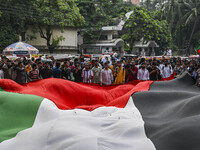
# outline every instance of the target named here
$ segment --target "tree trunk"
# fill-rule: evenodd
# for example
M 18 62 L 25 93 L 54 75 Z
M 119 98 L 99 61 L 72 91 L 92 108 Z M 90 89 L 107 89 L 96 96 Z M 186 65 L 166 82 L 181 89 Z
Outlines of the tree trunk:
M 171 0 L 168 5 L 170 5 L 170 18 L 167 20 L 170 20 L 170 25 L 169 23 L 170 30 L 172 33 L 172 28 L 174 21 L 174 0 Z
M 50 53 L 53 53 L 55 48 L 55 46 L 51 44 L 50 43 L 50 38 L 47 38 L 47 46 Z
M 46 29 L 46 35 L 47 39 L 46 37 L 47 42 L 47 46 L 50 53 L 54 53 L 53 52 L 55 48 L 55 46 L 54 46 L 49 42 L 51 42 L 51 38 L 52 34 L 50 26 L 49 25 Z
M 131 54 L 132 53 L 134 44 L 133 45 L 134 41 L 133 43 L 131 41 L 130 46 L 130 48 L 128 53 Z
M 148 0 L 146 1 L 147 5 L 147 10 L 149 10 L 150 0 Z

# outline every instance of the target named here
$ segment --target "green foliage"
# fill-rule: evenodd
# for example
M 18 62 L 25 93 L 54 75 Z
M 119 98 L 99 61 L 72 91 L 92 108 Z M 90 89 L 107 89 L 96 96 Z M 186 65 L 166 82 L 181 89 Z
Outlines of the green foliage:
M 188 40 L 190 43 L 191 47 L 193 47 L 194 48 L 198 43 L 199 36 L 198 36 L 200 32 L 199 28 L 200 24 L 200 4 L 198 0 L 169 0 L 168 2 L 164 3 L 163 3 L 161 8 L 163 13 L 163 15 L 162 17 L 168 21 L 173 38 L 173 45 L 183 49 L 185 46 L 185 44 Z
M 0 51 L 1 51 L 6 47 L 11 44 L 18 41 L 19 39 L 19 35 L 24 31 L 24 27 L 25 25 L 28 21 L 29 20 L 28 13 L 27 13 L 31 6 L 32 5 L 29 5 L 30 2 L 23 0 L 17 0 L 13 1 L 7 0 L 1 0 L 0 11 L 1 9 L 0 15 L 1 13 L 0 20 Z
M 58 37 L 54 37 L 53 35 L 53 31 L 52 31 L 55 26 L 59 27 L 61 32 L 64 30 L 64 27 L 80 27 L 84 24 L 84 20 L 83 16 L 79 13 L 79 9 L 76 4 L 74 0 L 69 0 L 71 1 L 65 0 L 34 0 L 33 5 L 34 10 L 35 14 L 31 18 L 36 30 L 40 33 L 41 38 L 44 38 L 47 42 L 47 46 L 52 53 L 56 46 L 58 46 L 60 41 L 63 41 L 64 39 L 62 36 Z
M 9 45 L 13 43 L 18 41 L 19 37 L 17 31 L 13 28 L 13 24 L 10 24 L 9 19 L 11 19 L 10 16 L 3 13 L 1 17 L 0 18 L 0 50 L 2 53 L 3 49 L 4 49 Z
M 59 27 L 61 32 L 63 31 L 64 27 L 80 27 L 84 24 L 84 20 L 83 16 L 79 12 L 79 8 L 77 7 L 76 0 L 32 0 L 26 1 L 28 0 L 1 0 L 0 11 L 1 9 L 0 16 L 0 25 L 1 23 L 0 30 L 0 46 L 1 50 L 10 44 L 14 42 L 18 41 L 19 37 L 25 30 L 26 25 L 32 25 L 36 28 L 32 35 L 27 35 L 26 41 L 31 40 L 36 38 L 35 33 L 38 32 L 40 33 L 41 37 L 47 40 L 47 46 L 54 49 L 58 45 L 60 41 L 64 40 L 63 36 L 57 37 L 53 36 L 52 28 L 55 26 Z M 41 28 L 46 28 L 42 31 Z
M 134 43 L 141 40 L 142 38 L 143 42 L 146 42 L 152 40 L 158 43 L 161 47 L 168 46 L 171 42 L 171 35 L 169 31 L 167 22 L 165 20 L 161 20 L 161 21 L 157 19 L 159 14 L 158 12 L 151 12 L 144 8 L 139 7 L 135 7 L 130 17 L 126 22 L 124 26 L 124 35 L 123 33 L 122 38 L 125 42 L 125 43 L 129 45 L 130 51 L 134 50 L 133 49 Z
M 111 1 L 105 0 L 101 0 L 95 1 L 97 0 L 92 0 L 88 1 L 78 0 L 78 6 L 80 10 L 80 13 L 84 16 L 85 20 L 84 28 L 83 33 L 84 39 L 84 43 L 92 43 L 98 40 L 101 29 L 104 26 L 113 25 L 117 25 L 119 22 L 121 18 L 123 18 L 126 13 L 130 11 L 134 8 L 134 4 L 133 6 L 132 3 L 128 2 L 124 2 L 123 0 L 109 0 Z
M 82 26 L 83 22 L 84 24 L 84 19 L 82 15 L 79 13 L 79 9 L 76 4 L 75 1 L 76 0 L 69 0 L 71 1 L 65 0 L 35 0 L 33 3 L 34 8 L 36 12 L 36 17 L 33 16 L 34 22 L 38 24 L 45 25 L 53 26 L 57 25 L 61 27 L 65 27 L 68 26 L 72 27 L 76 26 Z
M 56 36 L 52 38 L 52 45 L 58 46 L 60 44 L 58 43 L 65 40 L 66 39 L 62 36 Z

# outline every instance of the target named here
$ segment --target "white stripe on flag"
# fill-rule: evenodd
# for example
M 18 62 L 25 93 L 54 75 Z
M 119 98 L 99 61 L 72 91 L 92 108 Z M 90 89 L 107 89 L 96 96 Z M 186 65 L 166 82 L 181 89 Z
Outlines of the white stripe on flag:
M 132 97 L 131 96 L 125 108 L 107 107 L 101 107 L 94 110 L 90 112 L 85 110 L 78 109 L 70 110 L 62 110 L 58 109 L 54 103 L 49 100 L 44 99 L 40 107 L 33 127 L 20 132 L 13 138 L 0 143 L 0 150 L 9 150 L 13 149 L 18 150 L 78 150 L 144 150 L 155 150 L 155 147 L 151 141 L 146 136 L 144 128 L 144 122 L 140 113 L 133 103 Z

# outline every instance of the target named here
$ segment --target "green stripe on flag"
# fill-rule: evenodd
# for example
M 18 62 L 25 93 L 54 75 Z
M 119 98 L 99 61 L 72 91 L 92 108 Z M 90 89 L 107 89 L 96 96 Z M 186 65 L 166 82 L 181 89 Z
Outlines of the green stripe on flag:
M 30 95 L 26 95 L 17 93 L 5 92 L 1 87 L 0 90 L 0 142 L 7 140 L 16 136 L 17 133 L 25 129 L 32 127 L 33 124 L 39 107 L 41 103 L 44 98 L 38 96 Z
M 0 92 L 3 91 L 4 91 L 0 86 Z

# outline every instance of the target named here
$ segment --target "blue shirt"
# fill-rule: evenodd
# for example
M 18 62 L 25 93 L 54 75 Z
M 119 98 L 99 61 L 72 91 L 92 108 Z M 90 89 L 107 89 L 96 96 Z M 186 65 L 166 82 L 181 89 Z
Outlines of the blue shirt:
M 58 68 L 54 67 L 53 68 L 53 77 L 56 78 L 61 78 L 61 76 L 62 70 Z

